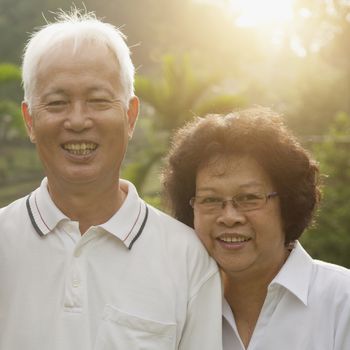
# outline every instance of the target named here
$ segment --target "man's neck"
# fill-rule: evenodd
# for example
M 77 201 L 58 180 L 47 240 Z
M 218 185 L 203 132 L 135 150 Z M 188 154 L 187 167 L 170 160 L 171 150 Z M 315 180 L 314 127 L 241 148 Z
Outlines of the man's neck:
M 118 210 L 124 201 L 127 193 L 121 189 L 118 179 L 112 186 L 93 186 L 90 184 L 85 186 L 81 185 L 67 186 L 57 186 L 57 184 L 53 184 L 48 181 L 48 190 L 53 201 L 58 208 L 68 217 L 73 221 L 79 222 L 79 228 L 82 235 L 92 226 L 102 224 L 109 220 Z

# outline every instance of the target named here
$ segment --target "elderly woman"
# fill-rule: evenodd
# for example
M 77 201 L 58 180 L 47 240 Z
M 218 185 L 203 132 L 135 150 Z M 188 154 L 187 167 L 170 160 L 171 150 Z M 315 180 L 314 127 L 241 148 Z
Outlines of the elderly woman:
M 312 259 L 297 240 L 311 222 L 320 197 L 319 184 L 319 172 L 317 164 L 284 126 L 281 118 L 269 109 L 253 108 L 224 116 L 212 115 L 202 118 L 197 118 L 176 133 L 163 175 L 165 189 L 174 217 L 194 228 L 210 254 L 217 262 L 221 270 L 224 289 L 223 314 L 224 349 L 275 350 L 341 350 L 350 349 L 350 272 L 345 268 Z

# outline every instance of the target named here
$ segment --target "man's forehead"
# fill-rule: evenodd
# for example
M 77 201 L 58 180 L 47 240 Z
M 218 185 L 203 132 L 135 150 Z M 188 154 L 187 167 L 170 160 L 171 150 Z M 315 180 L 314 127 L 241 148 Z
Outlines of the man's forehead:
M 61 89 L 65 90 L 77 84 L 83 89 L 93 91 L 101 91 L 104 89 L 108 89 L 108 85 L 112 84 L 114 89 L 120 88 L 120 67 L 115 57 L 111 54 L 109 49 L 105 46 L 98 48 L 90 46 L 84 46 L 79 50 L 74 52 L 72 47 L 67 50 L 63 47 L 55 45 L 48 50 L 41 58 L 38 63 L 38 67 L 35 78 L 35 85 L 40 88 L 44 84 L 46 90 L 53 90 L 57 92 Z
M 112 92 L 107 87 L 102 85 L 103 84 L 97 84 L 95 85 L 91 85 L 81 86 L 81 92 L 82 90 L 85 94 L 104 93 L 110 94 Z M 70 92 L 69 86 L 68 88 L 58 87 L 53 86 L 53 87 L 43 94 L 43 98 L 52 95 L 65 95 L 70 94 L 71 90 Z

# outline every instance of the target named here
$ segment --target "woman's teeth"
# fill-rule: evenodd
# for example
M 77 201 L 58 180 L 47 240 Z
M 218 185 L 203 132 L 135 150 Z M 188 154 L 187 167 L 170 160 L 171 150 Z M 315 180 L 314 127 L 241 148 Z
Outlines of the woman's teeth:
M 250 240 L 250 238 L 241 236 L 234 236 L 224 235 L 226 236 L 219 237 L 219 240 L 224 242 L 227 243 L 242 243 Z

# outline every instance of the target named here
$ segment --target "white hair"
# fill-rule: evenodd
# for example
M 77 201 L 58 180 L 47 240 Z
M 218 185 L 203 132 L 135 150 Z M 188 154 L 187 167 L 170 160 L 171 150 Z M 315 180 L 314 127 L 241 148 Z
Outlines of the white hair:
M 103 22 L 97 18 L 93 12 L 89 12 L 73 8 L 69 13 L 62 10 L 56 14 L 55 23 L 48 23 L 40 28 L 32 34 L 25 48 L 23 57 L 22 68 L 22 80 L 24 91 L 24 100 L 31 111 L 34 88 L 36 84 L 36 74 L 41 58 L 53 47 L 68 39 L 73 40 L 75 48 L 83 42 L 90 41 L 106 44 L 115 56 L 119 65 L 119 78 L 125 101 L 127 107 L 130 98 L 134 96 L 134 73 L 135 69 L 130 57 L 130 51 L 125 42 L 125 36 L 120 30 L 111 24 Z

